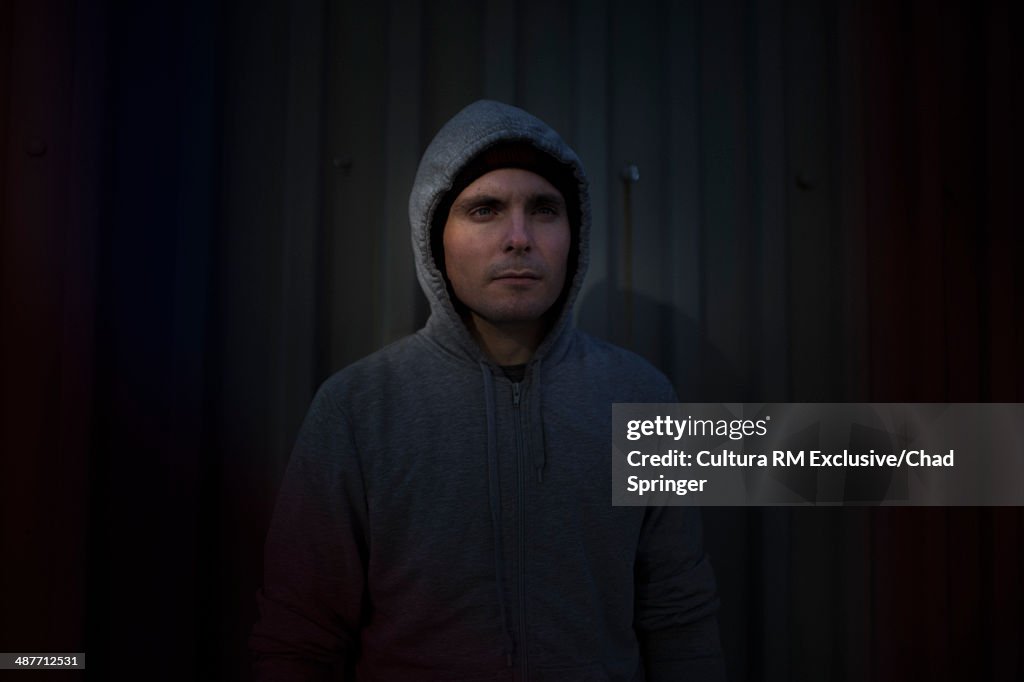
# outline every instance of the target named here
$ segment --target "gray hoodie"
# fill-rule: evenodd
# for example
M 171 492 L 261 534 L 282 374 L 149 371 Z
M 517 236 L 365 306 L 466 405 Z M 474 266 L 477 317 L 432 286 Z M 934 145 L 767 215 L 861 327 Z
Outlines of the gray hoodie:
M 578 157 L 550 127 L 521 109 L 484 100 L 462 110 L 441 129 L 424 154 L 410 198 L 412 240 L 419 280 L 432 308 L 426 327 L 335 374 L 319 389 L 300 432 L 283 482 L 266 545 L 264 586 L 258 595 L 261 615 L 250 640 L 259 680 L 326 680 L 339 671 L 361 680 L 620 680 L 722 679 L 713 573 L 701 547 L 699 515 L 693 509 L 611 507 L 611 406 L 613 402 L 674 402 L 675 394 L 665 377 L 639 357 L 584 334 L 571 325 L 571 308 L 585 275 L 589 249 L 590 212 L 586 177 Z M 514 383 L 481 351 L 455 308 L 431 250 L 430 225 L 460 170 L 484 149 L 506 141 L 525 141 L 573 170 L 578 196 L 565 196 L 578 215 L 568 282 L 550 330 L 528 365 L 523 381 Z

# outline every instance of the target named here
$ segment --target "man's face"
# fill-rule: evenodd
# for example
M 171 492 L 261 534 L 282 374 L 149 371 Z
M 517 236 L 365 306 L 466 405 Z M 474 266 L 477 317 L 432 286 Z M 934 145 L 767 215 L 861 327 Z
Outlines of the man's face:
M 453 203 L 442 235 L 447 274 L 456 295 L 474 314 L 496 325 L 538 322 L 562 293 L 571 238 L 565 201 L 559 191 L 543 177 L 527 170 L 509 168 L 495 170 L 482 175 L 460 193 Z

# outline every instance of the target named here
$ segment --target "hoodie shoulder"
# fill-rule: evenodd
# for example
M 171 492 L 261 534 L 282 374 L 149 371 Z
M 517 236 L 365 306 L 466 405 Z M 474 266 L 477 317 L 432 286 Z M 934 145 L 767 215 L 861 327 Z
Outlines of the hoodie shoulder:
M 570 352 L 588 374 L 612 384 L 618 402 L 677 402 L 676 390 L 665 374 L 640 355 L 574 328 Z
M 324 381 L 317 393 L 323 393 L 335 404 L 344 405 L 353 400 L 364 400 L 369 396 L 388 391 L 395 386 L 399 386 L 414 376 L 421 376 L 425 370 L 437 365 L 437 359 L 429 356 L 430 350 L 418 334 L 412 334 L 395 341 L 371 354 L 335 372 Z

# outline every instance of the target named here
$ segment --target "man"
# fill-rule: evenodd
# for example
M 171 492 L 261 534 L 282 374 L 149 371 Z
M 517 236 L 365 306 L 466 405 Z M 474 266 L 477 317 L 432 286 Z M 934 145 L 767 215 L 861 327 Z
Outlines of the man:
M 612 402 L 674 402 L 669 381 L 642 359 L 573 329 L 570 310 L 585 276 L 591 215 L 586 180 L 579 158 L 548 126 L 520 109 L 485 100 L 466 107 L 442 128 L 423 155 L 409 203 L 417 273 L 432 310 L 425 328 L 332 376 L 319 390 L 298 438 L 268 534 L 260 619 L 251 638 L 259 680 L 331 680 L 332 671 L 363 680 L 671 680 L 722 678 L 713 575 L 701 549 L 699 518 L 691 509 L 612 507 L 610 498 Z

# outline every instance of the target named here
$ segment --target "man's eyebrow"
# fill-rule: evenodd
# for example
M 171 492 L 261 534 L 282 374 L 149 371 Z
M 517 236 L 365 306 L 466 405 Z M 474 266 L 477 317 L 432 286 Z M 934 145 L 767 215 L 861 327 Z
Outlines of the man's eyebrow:
M 459 211 L 464 211 L 476 206 L 486 205 L 491 206 L 504 206 L 507 200 L 485 192 L 462 198 L 453 204 L 452 210 Z M 567 204 L 561 194 L 556 192 L 538 192 L 527 197 L 526 202 L 529 206 L 550 205 L 564 208 Z
M 484 205 L 498 205 L 504 202 L 497 197 L 486 193 L 481 193 L 459 199 L 453 206 L 453 209 L 461 210 L 471 206 Z
M 541 192 L 534 195 L 529 200 L 534 204 L 548 204 L 565 205 L 565 199 L 558 193 Z

